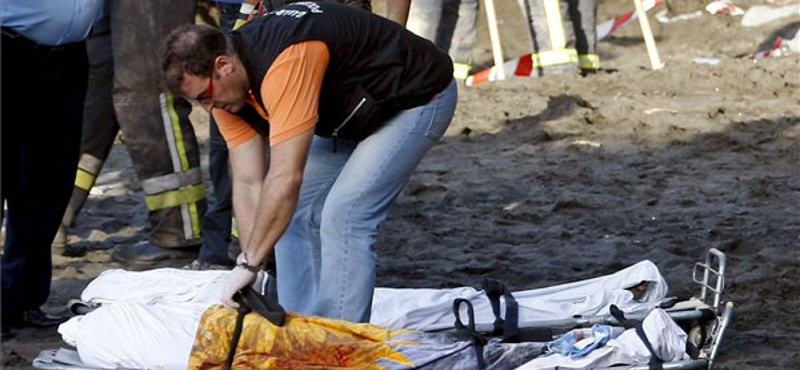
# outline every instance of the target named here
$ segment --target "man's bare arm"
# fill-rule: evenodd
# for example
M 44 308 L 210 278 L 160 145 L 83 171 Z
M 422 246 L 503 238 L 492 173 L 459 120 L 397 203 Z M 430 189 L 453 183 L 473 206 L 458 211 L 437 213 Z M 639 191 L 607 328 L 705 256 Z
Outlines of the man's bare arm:
M 298 136 L 270 147 L 270 161 L 268 173 L 262 184 L 249 237 L 242 246 L 242 250 L 247 254 L 250 264 L 255 266 L 264 263 L 278 240 L 287 228 L 296 210 L 303 173 L 311 142 L 314 134 L 314 130 L 308 130 Z
M 246 245 L 250 238 L 261 188 L 268 170 L 269 156 L 269 149 L 263 137 L 258 135 L 233 148 L 229 152 L 233 193 L 233 204 L 237 227 L 239 232 L 240 245 Z

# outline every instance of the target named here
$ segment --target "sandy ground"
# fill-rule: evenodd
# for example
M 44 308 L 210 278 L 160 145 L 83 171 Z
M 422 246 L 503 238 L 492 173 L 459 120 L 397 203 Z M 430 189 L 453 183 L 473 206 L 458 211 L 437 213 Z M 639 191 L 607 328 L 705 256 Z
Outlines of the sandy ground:
M 742 57 L 769 46 L 777 35 L 791 36 L 800 24 L 800 15 L 752 28 L 742 28 L 739 17 L 705 14 L 693 20 L 659 24 L 652 14 L 650 19 L 665 69 L 651 71 L 640 30 L 634 22 L 599 43 L 603 71 L 590 77 L 555 76 L 538 79 L 517 79 L 461 89 L 457 114 L 446 138 L 428 154 L 393 209 L 379 239 L 379 286 L 430 287 L 477 286 L 485 276 L 503 280 L 513 289 L 529 289 L 607 274 L 644 259 L 654 261 L 668 281 L 673 295 L 694 294 L 698 289 L 691 281 L 692 266 L 713 246 L 727 253 L 728 265 L 725 298 L 736 303 L 734 322 L 723 341 L 717 364 L 724 369 L 800 369 L 800 246 L 800 145 L 800 58 L 798 54 L 756 62 Z M 73 228 L 67 257 L 54 255 L 54 277 L 50 307 L 60 308 L 102 270 L 121 267 L 109 261 L 109 248 L 146 238 L 146 216 L 140 189 L 123 146 L 116 145 L 93 194 Z M 2 345 L 2 364 L 9 369 L 26 369 L 40 350 L 61 345 L 56 330 L 24 330 Z M 512 58 L 525 53 L 529 40 L 515 2 L 497 2 L 505 55 Z M 600 0 L 598 20 L 606 20 L 634 8 L 631 1 Z M 482 13 L 475 63 L 484 66 L 491 64 L 491 50 Z M 706 6 L 703 0 L 672 1 L 672 15 L 684 14 Z M 193 116 L 205 150 L 208 122 L 200 111 Z M 718 58 L 718 65 L 696 64 L 694 58 Z M 736 3 L 745 9 L 760 2 L 749 0 Z M 789 0 L 765 1 L 772 6 L 791 4 Z M 170 266 L 180 266 L 189 261 L 173 261 Z

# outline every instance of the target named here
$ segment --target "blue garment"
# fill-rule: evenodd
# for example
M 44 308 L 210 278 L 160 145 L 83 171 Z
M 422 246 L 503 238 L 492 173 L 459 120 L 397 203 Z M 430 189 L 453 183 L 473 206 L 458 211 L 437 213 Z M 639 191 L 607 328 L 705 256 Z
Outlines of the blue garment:
M 313 140 L 305 169 L 297 207 L 290 225 L 276 245 L 277 275 L 279 302 L 289 311 L 359 322 L 369 322 L 376 271 L 376 258 L 375 243 L 379 227 L 386 218 L 390 207 L 426 153 L 443 135 L 453 116 L 457 98 L 457 86 L 453 80 L 444 90 L 427 104 L 402 111 L 390 119 L 377 131 L 358 143 L 315 136 Z
M 579 329 L 573 330 L 565 334 L 561 337 L 553 341 L 548 343 L 547 347 L 549 352 L 558 353 L 571 358 L 579 358 L 585 356 L 596 348 L 604 346 L 612 336 L 612 326 L 595 324 L 591 329 Z
M 66 44 L 84 40 L 88 35 L 94 22 L 102 16 L 103 0 L 2 0 L 0 4 L 0 24 L 39 44 L 52 46 Z

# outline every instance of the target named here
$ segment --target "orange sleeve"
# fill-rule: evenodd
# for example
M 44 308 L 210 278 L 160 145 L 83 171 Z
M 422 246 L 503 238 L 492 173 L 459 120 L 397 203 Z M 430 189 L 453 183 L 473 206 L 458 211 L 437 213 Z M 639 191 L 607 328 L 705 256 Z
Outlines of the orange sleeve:
M 286 48 L 276 59 L 267 72 L 262 82 L 260 91 L 266 111 L 269 115 L 270 131 L 270 145 L 276 145 L 314 128 L 319 118 L 318 113 L 319 97 L 325 73 L 330 57 L 327 46 L 322 41 L 305 41 Z
M 222 109 L 212 109 L 212 114 L 221 134 L 225 140 L 226 144 L 229 149 L 233 148 L 245 142 L 255 136 L 259 134 L 239 116 L 230 113 Z

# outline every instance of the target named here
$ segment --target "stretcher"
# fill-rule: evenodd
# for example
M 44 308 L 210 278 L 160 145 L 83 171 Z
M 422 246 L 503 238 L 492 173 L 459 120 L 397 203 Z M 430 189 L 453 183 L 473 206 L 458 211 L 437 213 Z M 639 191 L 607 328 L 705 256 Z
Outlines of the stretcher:
M 732 319 L 734 307 L 733 302 L 724 302 L 723 295 L 725 284 L 726 255 L 713 247 L 707 253 L 704 261 L 695 263 L 691 279 L 699 286 L 699 294 L 689 298 L 666 297 L 657 307 L 663 309 L 688 335 L 687 340 L 697 351 L 691 359 L 668 362 L 660 364 L 663 369 L 686 370 L 692 369 L 701 370 L 712 369 L 725 331 Z M 620 326 L 619 320 L 610 314 L 591 316 L 582 316 L 561 320 L 554 320 L 519 322 L 520 330 L 550 330 L 556 336 L 569 330 L 577 328 L 587 328 L 598 324 L 603 325 Z M 609 367 L 591 367 L 600 370 L 648 370 L 652 368 L 647 364 L 636 364 L 632 365 L 620 365 Z M 642 321 L 646 315 L 640 313 L 624 317 L 629 320 Z M 475 327 L 478 332 L 491 332 L 493 328 L 485 325 Z
M 698 352 L 690 358 L 667 362 L 660 365 L 664 369 L 711 369 L 717 356 L 720 343 L 733 314 L 733 303 L 723 301 L 726 262 L 724 253 L 712 248 L 707 253 L 704 261 L 695 264 L 691 278 L 699 287 L 699 294 L 686 300 L 668 296 L 655 307 L 664 310 L 688 335 L 688 340 Z M 550 341 L 573 329 L 590 327 L 597 324 L 615 326 L 621 325 L 618 318 L 610 314 L 602 315 L 580 315 L 565 319 L 541 320 L 521 320 L 516 324 L 521 332 L 546 332 L 550 337 L 540 337 L 532 341 Z M 141 368 L 116 368 L 88 366 L 82 362 L 76 349 L 65 346 L 56 350 L 44 350 L 33 362 L 33 367 L 40 369 L 88 370 L 145 370 Z M 479 323 L 470 328 L 475 332 L 490 337 L 497 330 L 493 325 Z M 602 369 L 631 369 L 640 370 L 650 369 L 649 364 L 622 365 L 610 367 L 591 367 Z M 624 320 L 636 322 L 644 319 L 647 314 L 637 312 L 625 316 Z M 427 331 L 428 333 L 453 332 L 454 327 Z

